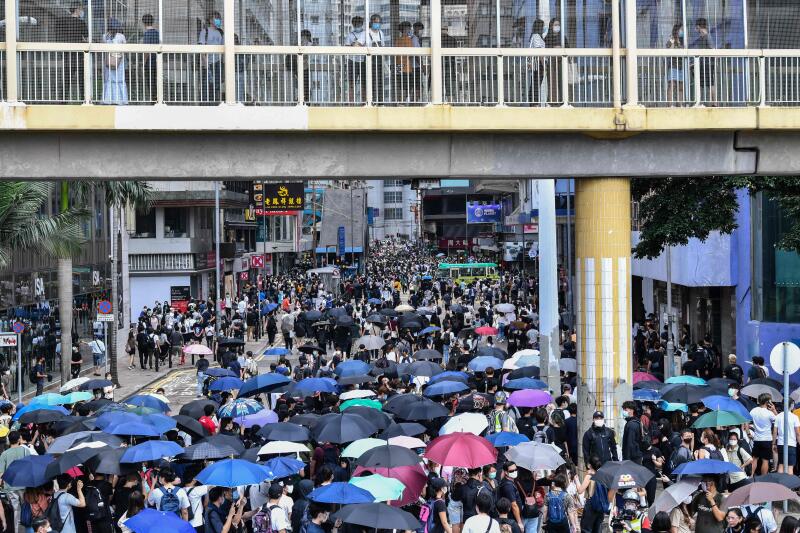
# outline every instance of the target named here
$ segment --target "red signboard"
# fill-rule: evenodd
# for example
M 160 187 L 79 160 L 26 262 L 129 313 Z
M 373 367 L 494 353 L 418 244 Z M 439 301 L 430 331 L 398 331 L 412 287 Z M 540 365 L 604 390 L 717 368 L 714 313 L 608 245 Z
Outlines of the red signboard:
M 247 281 L 249 278 L 249 272 L 245 271 L 243 271 L 239 273 L 239 279 L 242 280 Z
M 293 216 L 297 215 L 298 211 L 290 210 L 286 210 L 266 211 L 256 207 L 255 212 L 256 216 L 268 216 L 289 215 Z
M 264 266 L 264 256 L 262 255 L 257 255 L 255 256 L 251 256 L 251 260 L 250 263 L 252 268 L 263 268 Z

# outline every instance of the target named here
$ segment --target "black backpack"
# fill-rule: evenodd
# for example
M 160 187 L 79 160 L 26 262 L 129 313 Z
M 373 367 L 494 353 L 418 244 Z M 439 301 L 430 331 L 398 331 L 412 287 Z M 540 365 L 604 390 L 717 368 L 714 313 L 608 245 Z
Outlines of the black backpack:
M 110 517 L 107 506 L 98 488 L 87 485 L 85 488 L 85 500 L 86 504 L 85 509 L 86 518 L 91 522 L 98 522 L 103 521 Z
M 61 517 L 59 509 L 58 500 L 64 493 L 62 492 L 52 498 L 45 511 L 44 515 L 47 519 L 53 531 L 60 532 L 64 527 L 64 519 Z M 68 515 L 73 511 L 70 508 Z
M 38 379 L 36 367 L 32 367 L 29 373 L 29 380 L 30 380 L 32 384 L 38 384 Z

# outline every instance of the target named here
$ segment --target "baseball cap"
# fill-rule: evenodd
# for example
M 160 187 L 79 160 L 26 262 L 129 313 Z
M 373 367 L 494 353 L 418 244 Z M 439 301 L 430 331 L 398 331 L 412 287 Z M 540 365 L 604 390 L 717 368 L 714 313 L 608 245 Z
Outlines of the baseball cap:
M 271 484 L 269 489 L 268 494 L 270 498 L 275 499 L 281 497 L 283 493 L 283 486 L 278 483 Z
M 438 477 L 434 477 L 430 482 L 431 487 L 435 490 L 440 490 L 440 489 L 445 487 L 446 485 L 446 481 L 442 478 Z
M 593 418 L 604 418 L 604 413 L 601 411 L 595 411 L 593 414 Z

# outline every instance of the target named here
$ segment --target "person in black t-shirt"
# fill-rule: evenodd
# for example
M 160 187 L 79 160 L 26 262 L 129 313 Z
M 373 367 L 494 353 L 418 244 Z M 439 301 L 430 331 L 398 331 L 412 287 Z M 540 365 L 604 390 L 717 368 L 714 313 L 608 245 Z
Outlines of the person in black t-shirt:
M 522 530 L 512 516 L 510 516 L 512 504 L 507 498 L 501 497 L 497 502 L 495 506 L 499 516 L 500 529 L 501 533 L 522 533 Z
M 445 500 L 445 496 L 447 489 L 447 485 L 444 479 L 437 477 L 429 482 L 431 493 L 433 520 L 433 529 L 428 533 L 451 533 L 452 529 L 448 521 L 447 512 L 447 506 Z
M 84 101 L 84 66 L 82 54 L 67 53 L 65 57 L 65 71 L 70 77 L 67 82 L 60 85 L 59 100 L 63 102 L 72 101 Z M 61 19 L 59 23 L 59 41 L 67 43 L 84 43 L 88 41 L 88 26 L 83 19 L 84 9 L 83 2 L 75 0 L 70 7 L 70 15 Z
M 510 518 L 515 522 L 519 529 L 524 529 L 522 514 L 523 502 L 516 485 L 516 481 L 519 473 L 516 463 L 507 460 L 503 465 L 502 479 L 498 487 L 497 493 L 498 499 L 508 499 L 510 506 L 508 513 Z M 500 511 L 498 506 L 498 513 Z

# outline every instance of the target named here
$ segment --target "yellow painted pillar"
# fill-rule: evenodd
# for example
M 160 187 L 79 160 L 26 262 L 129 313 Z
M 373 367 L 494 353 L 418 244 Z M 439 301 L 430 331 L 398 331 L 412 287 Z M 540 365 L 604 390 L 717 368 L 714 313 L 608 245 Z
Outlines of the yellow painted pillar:
M 631 244 L 630 180 L 626 178 L 591 178 L 576 180 L 575 195 L 575 287 L 577 347 L 578 355 L 578 381 L 579 435 L 591 426 L 593 411 L 603 411 L 607 426 L 617 431 L 618 442 L 624 422 L 621 416 L 621 404 L 632 398 L 631 315 L 631 272 L 630 268 Z

